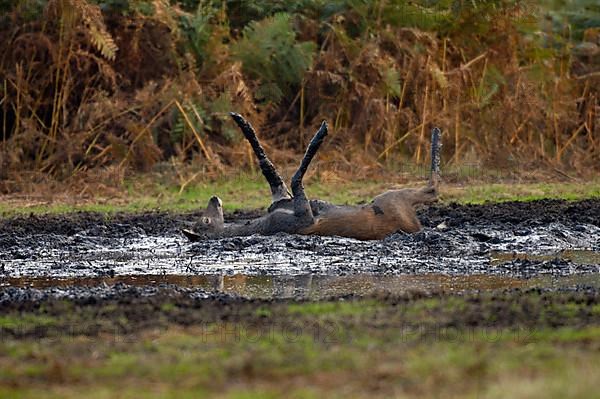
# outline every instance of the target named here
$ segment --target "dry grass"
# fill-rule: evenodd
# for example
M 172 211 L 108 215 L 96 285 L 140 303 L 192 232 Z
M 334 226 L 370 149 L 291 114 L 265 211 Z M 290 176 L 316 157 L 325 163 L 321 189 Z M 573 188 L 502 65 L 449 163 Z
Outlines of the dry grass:
M 600 61 L 593 57 L 581 58 L 543 48 L 533 35 L 519 30 L 520 24 L 536 16 L 506 4 L 489 17 L 484 32 L 468 30 L 477 16 L 467 13 L 451 23 L 453 27 L 444 34 L 374 22 L 363 34 L 353 35 L 351 29 L 361 16 L 352 7 L 325 20 L 305 16 L 296 20 L 293 33 L 303 41 L 316 43 L 318 50 L 299 87 L 290 87 L 296 94 L 277 103 L 263 101 L 256 94 L 262 79 L 246 72 L 242 63 L 231 54 L 232 45 L 240 40 L 240 32 L 227 28 L 230 16 L 224 11 L 210 16 L 202 64 L 190 51 L 177 18 L 190 15 L 163 2 L 153 2 L 155 13 L 104 13 L 88 0 L 49 0 L 39 20 L 27 20 L 24 6 L 14 8 L 0 36 L 7 49 L 0 59 L 0 121 L 3 130 L 0 145 L 0 192 L 13 193 L 48 176 L 63 181 L 80 179 L 93 186 L 95 173 L 106 168 L 119 179 L 132 171 L 148 171 L 165 162 L 176 167 L 182 184 L 255 167 L 253 157 L 226 114 L 230 109 L 244 114 L 256 125 L 273 159 L 284 164 L 298 158 L 313 128 L 325 119 L 331 123 L 331 136 L 320 157 L 320 168 L 335 174 L 376 174 L 383 170 L 395 170 L 404 163 L 427 164 L 428 129 L 435 124 L 444 130 L 444 159 L 455 166 L 476 161 L 485 166 L 568 170 L 583 175 L 597 174 L 600 157 L 599 88 L 597 71 Z M 194 165 L 195 171 L 189 174 L 187 165 Z

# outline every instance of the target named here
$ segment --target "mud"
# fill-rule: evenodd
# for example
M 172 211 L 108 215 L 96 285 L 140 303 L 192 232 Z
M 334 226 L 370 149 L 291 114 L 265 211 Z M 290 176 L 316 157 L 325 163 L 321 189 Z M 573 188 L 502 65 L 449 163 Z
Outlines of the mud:
M 189 243 L 179 232 L 199 217 L 200 213 L 178 214 L 159 212 L 107 215 L 91 213 L 6 218 L 0 221 L 0 284 L 4 301 L 29 296 L 40 299 L 46 296 L 75 298 L 115 296 L 123 289 L 131 289 L 142 295 L 155 295 L 159 286 L 171 287 L 174 292 L 202 298 L 220 294 L 254 298 L 320 298 L 339 295 L 369 295 L 382 291 L 398 294 L 412 290 L 437 291 L 480 290 L 521 287 L 564 287 L 572 283 L 573 276 L 578 276 L 577 284 L 597 285 L 600 268 L 600 198 L 577 202 L 549 200 L 522 203 L 512 202 L 498 204 L 434 206 L 419 211 L 425 229 L 417 234 L 395 234 L 381 241 L 363 242 L 346 238 L 285 235 L 240 237 Z M 242 212 L 226 216 L 229 223 L 257 216 L 257 212 Z
M 459 330 L 477 328 L 509 328 L 518 331 L 524 329 L 530 334 L 547 328 L 600 326 L 600 292 L 597 287 L 580 286 L 561 289 L 521 288 L 458 294 L 413 292 L 400 295 L 383 294 L 361 298 L 352 295 L 328 299 L 323 312 L 311 310 L 310 304 L 283 299 L 254 300 L 223 294 L 209 294 L 200 290 L 182 288 L 177 286 L 135 287 L 117 284 L 108 290 L 79 290 L 83 295 L 66 299 L 50 295 L 34 298 L 29 296 L 20 300 L 0 301 L 0 314 L 4 315 L 0 328 L 0 340 L 8 338 L 31 338 L 77 336 L 86 335 L 93 336 L 110 334 L 117 339 L 149 329 L 155 331 L 176 326 L 205 328 L 212 325 L 255 327 L 278 325 L 294 328 L 305 328 L 322 323 L 348 332 L 354 329 L 376 333 L 382 329 L 395 330 L 417 328 L 419 332 L 438 332 L 448 328 Z M 356 313 L 337 313 L 335 309 L 345 304 Z M 7 291 L 24 292 L 10 287 Z M 302 305 L 309 305 L 303 313 Z

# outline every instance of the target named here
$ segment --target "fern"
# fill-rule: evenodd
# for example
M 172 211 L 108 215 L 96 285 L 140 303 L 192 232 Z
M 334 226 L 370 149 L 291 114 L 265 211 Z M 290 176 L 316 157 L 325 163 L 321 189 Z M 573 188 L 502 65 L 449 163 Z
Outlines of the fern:
M 194 56 L 198 64 L 202 65 L 206 57 L 205 50 L 213 31 L 213 27 L 211 21 L 215 14 L 216 10 L 208 1 L 203 1 L 198 4 L 198 7 L 194 14 L 183 14 L 179 19 L 179 26 L 185 38 L 185 46 Z
M 0 23 L 4 24 L 10 21 L 10 13 L 15 12 L 25 21 L 30 22 L 38 20 L 43 17 L 43 12 L 48 2 L 47 0 L 22 0 L 18 1 L 12 0 L 0 0 Z
M 428 0 L 415 1 L 397 0 L 388 2 L 380 13 L 382 21 L 386 24 L 396 26 L 416 28 L 423 30 L 438 30 L 442 25 L 447 25 L 452 18 L 449 1 L 426 1 Z
M 502 74 L 494 65 L 488 67 L 480 84 L 475 90 L 475 98 L 478 98 L 479 107 L 483 108 L 489 105 L 502 86 L 506 84 L 505 78 Z
M 182 106 L 189 120 L 193 125 L 195 131 L 202 135 L 204 132 L 219 135 L 229 142 L 236 142 L 240 137 L 236 127 L 234 127 L 229 116 L 229 112 L 234 109 L 229 93 L 223 93 L 215 99 L 209 99 L 201 98 L 191 101 L 183 103 Z M 172 128 L 170 132 L 170 139 L 172 144 L 180 143 L 190 140 L 195 141 L 193 133 L 184 115 L 176 110 L 173 116 Z
M 91 0 L 95 3 L 98 4 L 102 11 L 107 12 L 112 12 L 124 15 L 131 15 L 140 14 L 146 16 L 153 16 L 156 12 L 156 5 L 148 0 Z
M 572 37 L 578 40 L 583 38 L 584 33 L 587 29 L 600 27 L 600 3 L 596 0 L 555 0 L 553 1 L 546 1 L 548 8 L 547 15 L 553 22 L 553 27 L 556 33 L 561 33 L 571 31 Z
M 204 126 L 203 122 L 207 120 L 208 115 L 201 103 L 197 101 L 183 103 L 182 106 L 189 120 L 193 125 L 194 129 L 198 132 L 204 131 Z M 184 116 L 180 111 L 175 114 L 175 121 L 170 136 L 172 143 L 182 142 L 185 139 L 193 137 L 193 133 Z M 196 112 L 200 118 L 200 119 L 196 116 Z
M 99 6 L 102 11 L 106 11 L 115 12 L 119 13 L 126 14 L 130 7 L 131 0 L 91 0 Z
M 311 66 L 316 47 L 315 43 L 309 42 L 298 43 L 291 22 L 290 14 L 280 13 L 258 22 L 253 22 L 243 30 L 243 38 L 233 45 L 233 56 L 242 62 L 244 72 L 252 78 L 260 80 L 260 86 L 258 92 L 258 99 L 271 103 L 279 103 L 283 97 L 291 95 L 303 79 L 304 74 Z
M 398 70 L 392 66 L 387 66 L 381 70 L 382 76 L 382 81 L 384 93 L 393 97 L 400 97 L 402 89 L 400 79 L 400 74 Z
M 78 14 L 86 28 L 86 32 L 92 45 L 98 50 L 103 57 L 110 61 L 114 61 L 116 57 L 116 53 L 118 48 L 109 32 L 107 30 L 105 25 L 100 7 L 94 4 L 91 4 L 84 0 L 63 0 L 63 10 L 67 10 L 70 8 Z
M 209 104 L 209 110 L 213 119 L 210 123 L 215 122 L 220 126 L 220 135 L 229 142 L 237 142 L 241 137 L 239 133 L 239 129 L 235 126 L 233 124 L 229 116 L 229 112 L 234 108 L 231 97 L 228 93 L 223 93 Z

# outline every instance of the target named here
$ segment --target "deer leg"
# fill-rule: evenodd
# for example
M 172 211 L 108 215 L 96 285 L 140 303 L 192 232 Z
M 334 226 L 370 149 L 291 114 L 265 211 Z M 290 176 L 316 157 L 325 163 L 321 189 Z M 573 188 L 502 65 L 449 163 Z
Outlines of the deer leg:
M 319 129 L 314 136 L 309 144 L 299 167 L 292 178 L 291 183 L 293 197 L 294 211 L 295 216 L 301 219 L 305 219 L 312 223 L 313 219 L 313 215 L 310 204 L 306 196 L 302 180 L 307 170 L 310 163 L 316 154 L 328 132 L 327 124 L 324 120 Z
M 441 131 L 438 127 L 433 127 L 431 134 L 431 164 L 430 181 L 430 185 L 437 189 L 441 179 L 440 174 L 440 161 L 441 153 L 440 155 L 442 145 L 441 142 Z
M 231 112 L 230 115 L 238 126 L 251 146 L 259 162 L 259 165 L 264 176 L 269 184 L 272 195 L 272 202 L 274 203 L 283 199 L 290 199 L 290 194 L 288 189 L 283 180 L 276 170 L 272 162 L 270 161 L 258 139 L 254 130 L 250 123 L 247 121 L 239 114 Z

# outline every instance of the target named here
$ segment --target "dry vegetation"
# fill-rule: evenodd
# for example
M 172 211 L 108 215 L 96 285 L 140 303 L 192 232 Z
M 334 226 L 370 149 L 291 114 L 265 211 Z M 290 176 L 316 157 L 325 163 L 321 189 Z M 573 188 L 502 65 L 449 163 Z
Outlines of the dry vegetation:
M 582 11 L 579 16 L 549 4 L 542 7 L 536 2 L 500 0 L 432 2 L 393 0 L 323 2 L 318 0 L 290 1 L 178 0 L 23 0 L 0 2 L 0 38 L 5 49 L 0 56 L 0 192 L 14 192 L 39 179 L 66 180 L 100 173 L 120 181 L 128 172 L 168 169 L 184 184 L 200 176 L 213 176 L 254 166 L 251 154 L 226 114 L 232 109 L 248 116 L 261 133 L 275 159 L 283 163 L 294 160 L 316 125 L 324 118 L 331 123 L 333 134 L 320 158 L 320 170 L 330 173 L 370 173 L 426 161 L 428 128 L 436 124 L 444 129 L 444 160 L 455 165 L 474 160 L 499 169 L 508 165 L 550 167 L 562 170 L 595 171 L 600 163 L 600 29 L 600 11 L 593 1 L 570 0 L 565 7 Z

